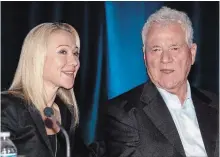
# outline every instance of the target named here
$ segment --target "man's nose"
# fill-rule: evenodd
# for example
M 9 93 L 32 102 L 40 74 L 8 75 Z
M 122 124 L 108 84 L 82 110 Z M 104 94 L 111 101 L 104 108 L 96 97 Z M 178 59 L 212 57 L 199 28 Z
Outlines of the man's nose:
M 161 54 L 161 62 L 164 63 L 168 63 L 172 62 L 173 58 L 172 60 L 172 56 L 169 51 L 169 50 L 163 50 Z

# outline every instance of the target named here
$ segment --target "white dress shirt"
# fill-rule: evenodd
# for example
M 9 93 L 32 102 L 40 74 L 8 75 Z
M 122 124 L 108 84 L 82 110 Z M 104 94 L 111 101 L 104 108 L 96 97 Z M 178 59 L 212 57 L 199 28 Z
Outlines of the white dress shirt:
M 199 127 L 194 107 L 191 96 L 191 91 L 190 86 L 188 80 L 187 83 L 187 96 L 182 106 L 181 103 L 179 99 L 176 95 L 170 93 L 163 89 L 157 87 L 157 88 L 166 104 L 171 114 L 178 132 L 184 149 L 185 153 L 187 157 L 207 157 L 206 151 L 205 148 Z

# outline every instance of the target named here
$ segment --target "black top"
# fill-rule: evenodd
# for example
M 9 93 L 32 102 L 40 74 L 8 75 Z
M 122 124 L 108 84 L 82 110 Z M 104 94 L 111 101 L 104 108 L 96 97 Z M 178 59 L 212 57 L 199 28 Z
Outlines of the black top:
M 57 155 L 57 146 L 59 143 L 59 141 L 57 139 L 57 134 L 52 134 L 54 135 L 48 135 L 48 137 L 50 141 L 51 147 L 52 145 L 52 149 L 55 155 L 56 153 Z
M 57 155 L 53 155 L 58 157 L 61 156 L 66 156 L 66 152 L 64 151 L 66 147 L 66 145 L 64 137 L 63 138 L 62 133 L 60 130 L 57 134 L 49 135 L 48 136 L 48 137 L 50 141 L 50 143 L 52 147 L 53 153 Z

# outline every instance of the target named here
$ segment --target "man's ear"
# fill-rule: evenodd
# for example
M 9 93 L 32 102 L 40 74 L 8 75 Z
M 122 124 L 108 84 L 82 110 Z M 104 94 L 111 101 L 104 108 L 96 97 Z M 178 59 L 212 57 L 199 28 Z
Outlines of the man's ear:
M 142 49 L 144 56 L 144 61 L 146 67 L 146 54 L 145 45 L 143 45 Z
M 144 54 L 145 51 L 145 45 L 143 45 L 142 50 Z
M 192 59 L 191 57 L 192 61 L 192 66 L 194 64 L 196 56 L 197 48 L 197 44 L 195 43 L 194 42 L 191 46 L 190 50 L 191 54 Z
M 143 45 L 142 49 L 144 56 L 144 61 L 145 59 L 145 45 Z

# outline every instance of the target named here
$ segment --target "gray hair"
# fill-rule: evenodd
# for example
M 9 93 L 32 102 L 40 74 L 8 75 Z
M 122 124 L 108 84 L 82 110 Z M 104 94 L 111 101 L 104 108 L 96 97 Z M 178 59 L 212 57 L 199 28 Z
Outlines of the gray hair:
M 149 30 L 149 29 L 153 23 L 160 23 L 158 24 L 167 23 L 171 23 L 175 22 L 179 23 L 182 27 L 186 34 L 186 41 L 189 47 L 193 42 L 193 32 L 192 23 L 187 14 L 181 11 L 177 11 L 177 10 L 166 7 L 162 7 L 161 9 L 157 11 L 149 17 L 147 21 L 144 25 L 142 32 L 142 40 L 144 45 L 145 45 L 146 37 Z

